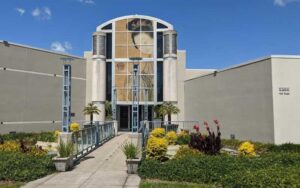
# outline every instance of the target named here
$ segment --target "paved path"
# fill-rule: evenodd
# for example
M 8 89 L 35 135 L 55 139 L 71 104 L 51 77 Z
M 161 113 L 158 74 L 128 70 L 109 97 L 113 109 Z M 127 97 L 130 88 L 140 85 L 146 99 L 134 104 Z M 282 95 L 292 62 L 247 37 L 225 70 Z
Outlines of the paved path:
M 46 188 L 50 187 L 61 188 L 75 188 L 77 187 L 84 188 L 137 188 L 141 179 L 136 175 L 128 175 L 126 171 L 125 157 L 121 150 L 121 145 L 125 142 L 131 140 L 129 133 L 123 133 L 108 142 L 85 157 L 85 160 L 82 161 L 71 171 L 53 174 L 38 180 L 29 183 L 24 186 L 26 188 Z

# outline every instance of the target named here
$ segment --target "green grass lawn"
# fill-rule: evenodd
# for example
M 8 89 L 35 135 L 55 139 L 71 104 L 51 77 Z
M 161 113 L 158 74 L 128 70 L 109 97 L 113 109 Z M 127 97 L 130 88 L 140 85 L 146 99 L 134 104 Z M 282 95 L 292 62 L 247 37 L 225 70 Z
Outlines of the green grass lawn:
M 142 180 L 139 187 L 142 188 L 212 188 L 216 187 L 212 185 L 202 184 L 187 183 L 177 182 L 162 181 L 156 180 Z

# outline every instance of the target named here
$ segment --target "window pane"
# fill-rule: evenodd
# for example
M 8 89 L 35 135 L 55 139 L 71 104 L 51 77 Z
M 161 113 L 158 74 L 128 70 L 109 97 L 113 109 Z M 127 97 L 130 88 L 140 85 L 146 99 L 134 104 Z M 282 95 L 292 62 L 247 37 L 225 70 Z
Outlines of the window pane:
M 154 65 L 153 67 L 154 63 L 152 62 L 144 62 L 140 63 L 140 74 L 154 74 Z
M 127 101 L 127 90 L 125 89 L 117 89 L 117 100 L 120 101 Z
M 143 45 L 153 45 L 153 32 L 141 32 L 140 35 L 140 44 Z
M 115 63 L 115 74 L 127 74 L 127 63 L 119 62 L 117 63 Z
M 134 46 L 129 46 L 128 49 L 128 55 L 129 59 L 131 57 L 140 57 L 140 52 L 138 48 Z
M 127 29 L 127 19 L 122 20 L 116 21 L 116 31 L 126 31 Z
M 106 62 L 106 100 L 111 101 L 111 91 L 112 87 L 111 89 L 112 83 L 112 71 L 111 62 Z
M 103 27 L 102 26 L 102 30 L 108 30 L 112 29 L 112 24 L 109 24 Z
M 162 32 L 158 32 L 157 35 L 157 58 L 163 58 L 163 34 Z
M 143 88 L 151 88 L 155 85 L 153 84 L 154 82 L 154 76 L 150 75 L 141 75 L 140 78 L 140 87 Z
M 141 30 L 144 31 L 153 31 L 153 25 L 152 21 L 144 19 L 141 19 Z
M 141 23 L 140 25 L 140 19 L 138 18 L 134 18 L 136 19 L 129 19 L 128 21 L 128 25 L 127 26 L 129 31 L 140 31 L 140 27 Z
M 131 46 L 136 46 L 140 44 L 140 32 L 128 32 L 128 45 Z
M 158 22 L 157 24 L 157 28 L 159 29 L 163 29 L 168 27 L 167 26 L 163 24 Z
M 163 62 L 157 62 L 157 101 L 163 101 Z
M 141 57 L 146 58 L 152 58 L 153 56 L 153 46 L 151 45 L 146 45 L 148 46 L 142 45 L 144 46 L 138 46 L 139 49 L 141 53 Z
M 127 58 L 128 57 L 127 52 L 127 46 L 116 46 L 115 49 L 116 49 L 115 52 L 115 57 L 118 58 Z
M 112 57 L 112 34 L 111 33 L 107 33 L 107 37 L 106 41 L 107 39 L 106 46 L 106 57 L 107 59 L 111 59 Z
M 127 76 L 125 75 L 115 75 L 115 86 L 118 88 L 126 88 L 127 86 Z
M 116 32 L 115 41 L 116 39 L 115 43 L 117 46 L 122 45 L 127 45 L 127 32 Z

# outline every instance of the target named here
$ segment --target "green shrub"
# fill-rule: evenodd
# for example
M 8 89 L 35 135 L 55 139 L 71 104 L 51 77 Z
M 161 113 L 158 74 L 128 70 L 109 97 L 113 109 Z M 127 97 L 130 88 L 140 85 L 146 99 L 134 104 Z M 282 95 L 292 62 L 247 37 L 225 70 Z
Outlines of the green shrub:
M 193 149 L 186 145 L 183 145 L 183 147 L 182 145 L 176 153 L 174 157 L 174 159 L 185 158 L 183 157 L 190 156 L 197 156 L 201 155 L 201 152 L 199 150 Z
M 54 172 L 55 168 L 52 162 L 52 156 L 36 156 L 19 152 L 0 152 L 0 180 L 9 181 L 18 181 L 25 182 L 34 180 L 42 177 Z
M 132 143 L 126 143 L 122 146 L 122 150 L 125 155 L 127 159 L 136 159 L 138 157 L 139 151 L 138 147 L 136 146 Z
M 157 179 L 171 181 L 179 181 L 199 183 L 205 183 L 219 185 L 226 187 L 290 187 L 291 184 L 296 187 L 300 187 L 300 155 L 297 153 L 270 153 L 263 156 L 250 158 L 246 157 L 238 157 L 218 155 L 214 156 L 201 155 L 196 157 L 192 156 L 188 156 L 183 158 L 168 161 L 163 163 L 153 160 L 144 160 L 139 168 L 139 176 L 145 179 Z M 288 173 L 283 175 L 284 172 Z
M 54 142 L 56 141 L 56 140 L 55 136 L 53 132 L 42 132 L 40 133 L 22 133 L 10 134 L 0 135 L 0 137 L 4 139 L 4 141 L 17 140 L 22 140 L 33 145 L 36 144 L 37 141 Z
M 179 145 L 185 145 L 189 144 L 191 137 L 189 134 L 179 133 L 177 138 L 176 143 Z
M 270 144 L 265 147 L 268 149 L 268 151 L 273 152 L 296 152 L 300 153 L 300 144 L 295 144 L 287 143 L 285 144 L 280 145 L 276 145 Z

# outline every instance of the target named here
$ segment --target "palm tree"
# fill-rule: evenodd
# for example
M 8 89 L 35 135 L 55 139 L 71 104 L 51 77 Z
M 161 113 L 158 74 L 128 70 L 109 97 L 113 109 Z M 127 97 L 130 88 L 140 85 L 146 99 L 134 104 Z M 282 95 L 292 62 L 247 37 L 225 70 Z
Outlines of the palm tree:
M 84 115 L 90 115 L 90 121 L 92 126 L 93 120 L 93 115 L 95 114 L 99 115 L 100 111 L 101 112 L 98 108 L 97 106 L 96 106 L 92 103 L 88 103 L 88 105 L 84 108 L 83 113 L 84 111 Z
M 168 119 L 168 122 L 171 122 L 171 115 L 174 114 L 178 114 L 180 111 L 181 110 L 170 102 L 165 102 L 159 107 L 158 112 L 158 114 L 162 116 L 163 117 L 167 115 Z

